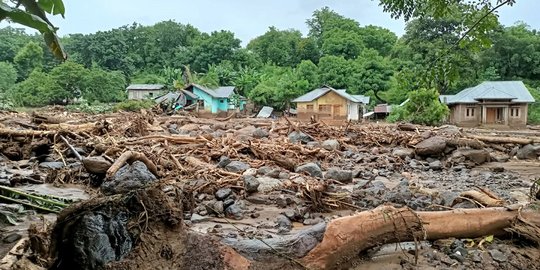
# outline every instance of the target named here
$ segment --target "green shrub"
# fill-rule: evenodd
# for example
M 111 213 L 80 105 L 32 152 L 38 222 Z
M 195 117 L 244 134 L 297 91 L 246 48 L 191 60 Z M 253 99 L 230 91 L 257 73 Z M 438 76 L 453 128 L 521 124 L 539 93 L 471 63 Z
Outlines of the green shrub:
M 117 104 L 114 108 L 114 111 L 130 111 L 134 112 L 139 111 L 142 109 L 147 109 L 152 108 L 155 104 L 156 103 L 152 100 L 127 100 Z
M 400 107 L 395 107 L 387 120 L 390 122 L 395 122 L 402 121 L 425 125 L 438 125 L 444 120 L 449 113 L 449 109 L 446 105 L 439 102 L 439 95 L 437 91 L 432 89 L 428 90 L 424 89 L 413 91 L 408 94 L 409 101 Z
M 114 106 L 109 104 L 103 103 L 90 104 L 86 103 L 82 103 L 78 104 L 68 105 L 65 107 L 67 111 L 74 112 L 79 112 L 91 114 L 99 114 L 111 112 L 113 111 Z

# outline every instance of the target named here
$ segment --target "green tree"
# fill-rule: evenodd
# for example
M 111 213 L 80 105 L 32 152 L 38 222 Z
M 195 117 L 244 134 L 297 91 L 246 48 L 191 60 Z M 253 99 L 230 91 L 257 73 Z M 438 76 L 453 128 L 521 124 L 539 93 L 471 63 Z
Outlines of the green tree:
M 198 39 L 194 41 L 193 46 L 188 49 L 191 68 L 196 72 L 203 72 L 207 71 L 208 67 L 213 64 L 217 64 L 225 60 L 231 60 L 236 52 L 240 47 L 240 40 L 234 37 L 234 33 L 227 31 L 216 31 L 209 34 L 202 34 Z
M 29 43 L 19 50 L 14 59 L 15 66 L 18 71 L 18 75 L 21 80 L 27 78 L 32 71 L 37 68 L 38 69 L 42 68 L 43 64 L 43 49 L 37 43 L 33 42 L 29 42 Z
M 387 29 L 377 26 L 369 25 L 360 28 L 360 34 L 363 44 L 366 48 L 375 50 L 382 56 L 389 56 L 398 39 L 396 34 Z
M 80 64 L 75 63 L 71 61 L 67 61 L 57 66 L 51 70 L 50 75 L 63 89 L 66 94 L 66 98 L 69 100 L 80 97 L 82 93 L 82 89 L 83 87 L 82 83 L 85 76 L 88 71 Z
M 411 91 L 408 95 L 409 100 L 402 106 L 394 108 L 387 120 L 391 122 L 403 121 L 425 125 L 437 125 L 443 122 L 450 111 L 447 106 L 439 102 L 439 94 L 437 90 L 433 89 L 418 89 L 420 90 Z
M 107 71 L 93 67 L 84 77 L 82 83 L 82 95 L 84 99 L 91 103 L 96 102 L 101 102 L 105 103 L 122 101 L 125 97 L 126 80 L 122 72 L 116 71 Z
M 394 68 L 388 60 L 380 55 L 374 50 L 366 50 L 359 58 L 352 63 L 354 66 L 354 70 L 350 77 L 348 88 L 352 93 L 359 94 L 371 94 L 381 102 L 386 103 L 387 101 L 382 98 L 379 93 L 386 91 L 390 88 L 390 83 L 391 79 L 394 74 Z
M 15 104 L 19 106 L 29 106 L 33 107 L 42 106 L 50 104 L 58 104 L 63 103 L 64 100 L 68 95 L 60 85 L 49 75 L 39 70 L 34 70 L 28 77 L 27 79 L 17 84 L 8 91 L 8 95 Z
M 7 62 L 0 62 L 0 93 L 4 93 L 5 92 L 9 89 L 16 83 L 17 77 L 17 72 L 13 65 Z
M 0 29 L 0 61 L 12 62 L 19 49 L 32 40 L 32 37 L 27 34 L 23 29 L 17 28 L 13 28 L 9 26 L 4 28 Z
M 297 76 L 300 80 L 304 80 L 308 82 L 308 85 L 309 89 L 314 89 L 320 86 L 319 72 L 319 68 L 312 62 L 309 60 L 304 60 L 299 64 L 298 64 L 295 70 Z
M 350 77 L 352 73 L 353 67 L 350 62 L 346 60 L 343 56 L 333 56 L 325 56 L 320 59 L 318 67 L 319 67 L 319 76 L 321 84 L 330 86 L 337 89 L 341 88 L 345 88 L 349 85 Z

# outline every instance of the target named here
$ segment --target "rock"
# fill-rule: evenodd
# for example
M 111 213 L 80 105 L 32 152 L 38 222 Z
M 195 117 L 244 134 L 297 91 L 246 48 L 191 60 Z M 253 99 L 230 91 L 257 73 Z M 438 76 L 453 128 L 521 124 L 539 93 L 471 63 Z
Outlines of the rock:
M 315 141 L 310 141 L 312 142 L 308 142 L 306 145 L 306 147 L 311 148 L 315 148 L 320 146 L 320 143 Z
M 253 176 L 249 175 L 247 176 L 243 176 L 244 188 L 247 193 L 253 193 L 258 191 L 258 188 L 260 184 L 259 181 Z
M 497 153 L 493 152 L 491 153 L 490 154 L 490 159 L 495 161 L 498 162 L 505 162 L 509 160 L 510 158 L 510 156 L 504 153 Z
M 239 161 L 232 161 L 224 167 L 228 171 L 237 173 L 241 173 L 245 171 L 251 167 L 247 164 L 243 162 Z
M 286 210 L 286 211 L 282 213 L 285 216 L 290 220 L 293 221 L 297 219 L 298 217 L 298 215 L 294 212 L 296 211 L 290 210 Z
M 183 126 L 178 129 L 178 130 L 190 132 L 192 131 L 196 131 L 199 130 L 199 124 L 190 123 L 190 124 L 183 125 Z
M 243 211 L 239 205 L 235 203 L 228 207 L 225 211 L 227 217 L 232 218 L 236 220 L 240 220 L 243 219 Z
M 240 136 L 244 136 L 253 137 L 255 132 L 257 128 L 253 126 L 248 126 L 237 130 L 235 133 L 236 138 L 237 137 Z
M 260 177 L 255 179 L 259 182 L 259 185 L 257 189 L 260 192 L 269 192 L 279 188 L 284 184 L 279 180 L 274 178 L 263 176 L 265 177 Z
M 307 163 L 296 168 L 295 172 L 299 173 L 306 172 L 310 175 L 314 177 L 317 177 L 322 178 L 323 176 L 322 170 L 321 169 L 317 164 L 313 163 Z
M 215 215 L 220 215 L 224 213 L 225 208 L 224 207 L 223 201 L 219 201 L 214 200 L 207 202 L 204 203 L 205 209 L 206 207 L 207 212 L 217 214 Z M 202 215 L 202 213 L 200 212 L 198 213 Z
M 464 262 L 468 254 L 467 249 L 466 249 L 463 247 L 458 247 L 453 250 L 453 251 L 449 256 L 449 257 L 458 261 L 462 263 Z
M 260 128 L 256 128 L 253 132 L 253 134 L 252 134 L 254 138 L 264 138 L 269 136 L 269 135 L 268 131 L 265 130 Z
M 101 189 L 104 194 L 108 195 L 126 193 L 138 189 L 142 188 L 151 183 L 157 180 L 156 176 L 149 171 L 144 163 L 139 161 L 135 161 L 130 165 L 128 164 L 119 169 L 117 173 L 114 175 L 110 181 L 106 181 L 101 185 Z
M 274 169 L 273 169 L 266 173 L 265 176 L 271 177 L 274 178 L 279 178 L 279 175 L 281 171 L 281 170 L 276 168 Z
M 540 145 L 533 145 L 529 144 L 524 146 L 517 151 L 516 156 L 519 159 L 536 159 L 539 155 L 540 149 Z
M 508 260 L 507 256 L 499 250 L 497 249 L 491 249 L 490 251 L 489 249 L 489 254 L 490 254 L 494 261 L 501 262 L 499 263 L 506 262 Z
M 446 141 L 441 137 L 435 136 L 427 139 L 419 143 L 415 146 L 415 153 L 421 156 L 437 156 L 441 154 L 444 150 L 446 147 Z
M 310 136 L 302 132 L 292 131 L 288 136 L 289 140 L 293 143 L 297 143 L 300 142 L 306 144 L 309 142 L 313 141 L 313 138 Z
M 414 151 L 413 149 L 405 148 L 396 148 L 392 151 L 392 155 L 395 156 L 399 157 L 403 159 L 407 157 L 414 157 Z
M 39 164 L 39 167 L 45 169 L 60 169 L 64 167 L 64 166 L 63 162 L 43 162 Z
M 332 168 L 327 171 L 325 175 L 325 179 L 331 179 L 336 180 L 343 183 L 347 183 L 351 182 L 353 178 L 353 174 L 352 171 L 348 170 L 342 170 L 338 168 Z
M 433 170 L 440 170 L 442 169 L 442 165 L 441 161 L 437 160 L 435 161 L 434 161 L 430 163 L 429 164 L 429 168 Z
M 217 199 L 222 201 L 224 200 L 232 194 L 232 190 L 229 188 L 223 188 L 216 191 L 215 196 Z
M 277 218 L 277 221 L 276 221 L 278 229 L 278 233 L 285 233 L 291 231 L 292 227 L 292 222 L 287 217 L 283 215 L 279 215 Z
M 340 145 L 339 141 L 338 141 L 334 139 L 328 139 L 330 140 L 326 140 L 321 143 L 321 147 L 329 151 L 333 151 L 338 150 L 340 149 Z
M 324 221 L 323 219 L 316 217 L 318 218 L 309 218 L 304 220 L 303 223 L 303 224 L 307 226 L 311 225 L 315 225 L 321 223 L 325 222 Z
M 451 207 L 452 206 L 455 199 L 459 197 L 459 193 L 454 192 L 450 191 L 443 191 L 438 195 L 441 197 L 443 205 L 449 207 Z
M 210 217 L 205 217 L 195 213 L 191 215 L 190 221 L 193 223 L 200 223 L 206 221 L 210 219 Z
M 257 174 L 261 175 L 265 175 L 269 173 L 269 172 L 273 170 L 273 168 L 268 166 L 263 166 L 257 169 Z
M 231 164 L 231 161 L 229 157 L 225 156 L 221 156 L 220 159 L 220 160 L 217 165 L 217 167 L 221 168 L 225 168 L 230 162 Z
M 2 238 L 2 242 L 8 244 L 13 243 L 21 239 L 22 237 L 23 236 L 17 233 L 11 233 Z
M 256 176 L 257 174 L 257 169 L 253 168 L 251 168 L 247 169 L 246 171 L 244 171 L 242 175 L 245 176 Z
M 290 178 L 290 174 L 286 172 L 280 172 L 278 176 L 279 179 L 286 180 Z
M 235 200 L 232 198 L 228 198 L 223 201 L 224 208 L 226 208 L 230 206 L 235 203 Z
M 487 150 L 483 149 L 479 150 L 475 149 L 462 149 L 457 151 L 461 152 L 459 153 L 462 155 L 468 160 L 474 161 L 473 162 L 477 165 L 484 164 L 482 163 L 488 162 L 491 160 L 491 156 L 489 152 Z

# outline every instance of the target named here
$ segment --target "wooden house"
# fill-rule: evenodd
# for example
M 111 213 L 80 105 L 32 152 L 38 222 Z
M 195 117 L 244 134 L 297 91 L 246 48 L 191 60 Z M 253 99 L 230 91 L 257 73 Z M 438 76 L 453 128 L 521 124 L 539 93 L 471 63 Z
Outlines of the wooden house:
M 161 95 L 165 89 L 165 86 L 160 84 L 132 84 L 127 87 L 128 99 L 143 99 L 148 98 L 152 99 L 156 97 Z

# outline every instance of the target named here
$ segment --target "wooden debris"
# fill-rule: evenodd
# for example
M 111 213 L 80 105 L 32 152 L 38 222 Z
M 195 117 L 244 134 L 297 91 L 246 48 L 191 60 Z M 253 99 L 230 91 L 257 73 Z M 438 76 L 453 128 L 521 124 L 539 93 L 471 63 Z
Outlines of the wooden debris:
M 107 179 L 112 178 L 117 171 L 127 163 L 131 164 L 132 163 L 137 160 L 142 162 L 146 165 L 150 172 L 152 172 L 157 178 L 159 175 L 156 165 L 142 153 L 137 152 L 133 151 L 126 151 L 117 159 L 107 171 L 106 174 Z

